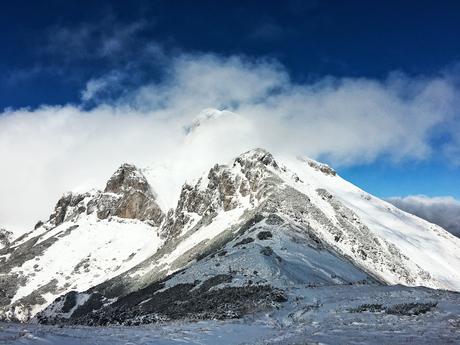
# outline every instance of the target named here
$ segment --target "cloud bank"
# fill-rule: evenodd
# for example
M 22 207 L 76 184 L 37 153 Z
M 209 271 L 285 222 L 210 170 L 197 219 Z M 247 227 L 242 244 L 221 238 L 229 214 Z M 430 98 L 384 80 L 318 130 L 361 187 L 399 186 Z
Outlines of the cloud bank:
M 432 146 L 432 137 L 442 134 L 452 135 L 449 152 L 454 158 L 458 133 L 451 132 L 451 124 L 458 120 L 459 89 L 449 76 L 441 73 L 437 76 L 412 78 L 400 73 L 393 73 L 384 81 L 361 78 L 326 78 L 310 83 L 294 83 L 285 68 L 276 61 L 235 56 L 225 57 L 208 54 L 181 54 L 167 60 L 158 79 L 129 89 L 130 70 L 118 70 L 88 81 L 86 89 L 82 90 L 82 103 L 77 105 L 45 106 L 34 109 L 6 109 L 0 116 L 0 196 L 0 225 L 23 231 L 39 219 L 47 216 L 59 196 L 68 189 L 85 190 L 92 187 L 100 188 L 118 165 L 125 162 L 165 169 L 168 181 L 159 183 L 157 188 L 169 188 L 174 195 L 183 178 L 194 176 L 216 162 L 225 162 L 241 152 L 256 147 L 263 147 L 277 154 L 307 155 L 313 158 L 325 158 L 335 165 L 369 163 L 382 156 L 393 161 L 428 158 L 437 149 Z M 211 116 L 203 116 L 203 109 L 217 108 L 224 112 L 208 112 Z M 171 206 L 172 197 L 165 196 L 165 205 Z M 199 113 L 201 117 L 200 126 L 193 126 Z
M 416 215 L 442 227 L 456 236 L 460 238 L 460 201 L 457 200 L 451 197 L 429 197 L 421 195 L 415 195 L 413 196 L 388 198 L 387 201 L 388 201 L 397 207 L 405 211 Z

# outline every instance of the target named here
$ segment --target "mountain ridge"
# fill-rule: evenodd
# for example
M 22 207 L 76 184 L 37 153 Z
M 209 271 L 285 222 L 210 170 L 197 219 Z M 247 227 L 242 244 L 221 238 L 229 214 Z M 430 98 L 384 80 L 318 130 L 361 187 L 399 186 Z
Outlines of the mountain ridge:
M 255 149 L 240 155 L 227 165 L 217 164 L 193 183 L 184 183 L 176 208 L 165 212 L 157 205 L 155 192 L 139 168 L 123 164 L 109 180 L 104 191 L 63 195 L 50 220 L 0 251 L 0 259 L 4 264 L 0 286 L 7 292 L 0 302 L 2 318 L 27 321 L 40 312 L 37 317 L 43 322 L 55 318 L 71 319 L 73 313 L 81 314 L 78 320 L 98 313 L 114 315 L 111 305 L 117 301 L 129 301 L 132 295 L 159 284 L 166 284 L 166 291 L 185 285 L 188 289 L 183 295 L 195 298 L 194 289 L 213 295 L 216 289 L 226 289 L 239 296 L 251 290 L 249 300 L 257 311 L 263 300 L 284 287 L 293 285 L 388 284 L 419 285 L 440 289 L 460 290 L 460 278 L 455 270 L 460 260 L 455 252 L 460 246 L 457 239 L 441 228 L 400 211 L 343 180 L 329 166 L 309 159 L 279 160 L 263 149 Z M 72 232 L 79 231 L 84 243 L 92 240 L 91 236 L 98 228 L 119 229 L 118 234 L 137 228 L 138 235 L 123 251 L 125 258 L 115 257 L 113 265 L 102 257 L 80 256 L 68 265 L 54 271 L 42 266 L 40 262 L 54 246 L 59 246 Z M 98 250 L 122 246 L 124 241 L 110 236 L 101 240 Z M 435 269 L 419 256 L 421 252 L 445 266 Z M 62 304 L 70 298 L 74 302 L 71 314 Z M 248 271 L 249 261 L 257 263 L 259 270 Z M 120 302 L 128 315 L 134 306 Z M 48 270 L 48 279 L 38 279 L 39 273 Z M 176 310 L 161 310 L 171 317 L 177 315 Z M 235 304 L 233 311 L 237 314 L 245 312 Z M 426 247 L 415 251 L 412 242 Z M 147 239 L 149 244 L 138 250 L 139 244 Z M 445 253 L 436 253 L 437 246 L 443 246 Z M 71 272 L 72 278 L 55 280 L 54 276 L 68 277 Z M 202 290 L 201 284 L 209 285 L 213 281 L 209 290 Z M 160 312 L 151 308 L 149 315 Z M 11 296 L 18 286 L 20 291 Z M 66 247 L 72 251 L 72 243 Z M 261 295 L 260 289 L 268 289 Z M 26 255 L 32 250 L 35 255 Z

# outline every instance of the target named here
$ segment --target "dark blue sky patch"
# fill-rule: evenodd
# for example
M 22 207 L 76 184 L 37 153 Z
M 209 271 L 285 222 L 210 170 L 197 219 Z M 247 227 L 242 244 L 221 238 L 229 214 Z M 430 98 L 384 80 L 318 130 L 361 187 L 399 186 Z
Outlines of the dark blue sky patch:
M 0 41 L 3 49 L 0 58 L 0 90 L 1 94 L 0 107 L 37 105 L 41 103 L 56 104 L 79 100 L 80 92 L 86 81 L 121 65 L 134 64 L 146 54 L 146 47 L 160 45 L 166 49 L 190 52 L 210 52 L 227 55 L 269 56 L 277 59 L 288 68 L 295 80 L 304 81 L 322 77 L 326 75 L 357 77 L 385 78 L 389 72 L 399 69 L 409 74 L 432 74 L 460 59 L 460 6 L 459 2 L 411 1 L 402 3 L 398 1 L 373 2 L 365 1 L 248 1 L 132 1 L 128 2 L 110 1 L 20 1 L 2 4 L 0 15 Z M 147 76 L 157 65 L 149 55 L 149 66 L 145 63 L 140 65 Z

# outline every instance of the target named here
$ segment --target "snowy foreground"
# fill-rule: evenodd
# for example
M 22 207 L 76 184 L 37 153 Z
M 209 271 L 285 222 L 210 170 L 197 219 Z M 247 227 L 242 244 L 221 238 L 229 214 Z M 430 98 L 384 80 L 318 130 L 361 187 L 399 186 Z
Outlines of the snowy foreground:
M 50 326 L 30 324 L 0 323 L 0 344 L 182 344 L 339 344 L 456 344 L 460 342 L 460 294 L 423 288 L 410 288 L 398 286 L 336 286 L 320 288 L 302 288 L 295 292 L 299 297 L 291 299 L 277 310 L 265 313 L 245 317 L 244 319 L 223 321 L 169 322 L 133 327 L 122 326 L 100 327 L 74 326 Z

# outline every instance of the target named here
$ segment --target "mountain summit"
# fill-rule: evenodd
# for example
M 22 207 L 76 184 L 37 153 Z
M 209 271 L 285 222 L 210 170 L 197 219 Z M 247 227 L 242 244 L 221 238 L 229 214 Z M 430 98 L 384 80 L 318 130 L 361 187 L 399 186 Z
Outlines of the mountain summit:
M 163 211 L 157 204 L 157 195 L 140 168 L 124 163 L 108 181 L 104 190 L 80 194 L 68 193 L 59 200 L 49 221 L 37 224 L 35 229 L 0 249 L 0 314 L 3 319 L 34 320 L 45 323 L 64 322 L 94 325 L 117 323 L 136 324 L 168 319 L 191 318 L 229 318 L 277 307 L 294 298 L 297 290 L 301 288 L 401 285 L 460 291 L 460 240 L 439 227 L 407 213 L 365 192 L 343 179 L 331 167 L 310 159 L 276 157 L 262 149 L 255 149 L 240 155 L 226 165 L 217 164 L 195 181 L 183 185 L 175 208 Z

